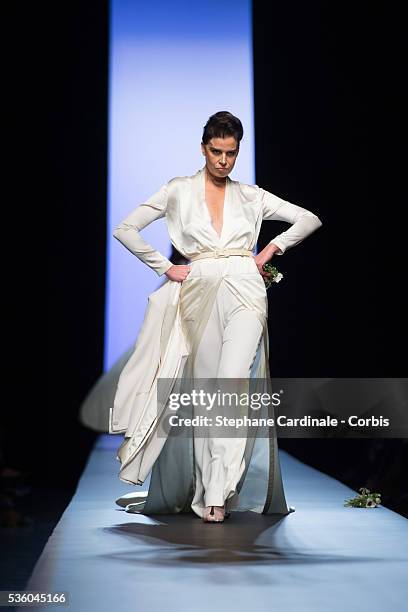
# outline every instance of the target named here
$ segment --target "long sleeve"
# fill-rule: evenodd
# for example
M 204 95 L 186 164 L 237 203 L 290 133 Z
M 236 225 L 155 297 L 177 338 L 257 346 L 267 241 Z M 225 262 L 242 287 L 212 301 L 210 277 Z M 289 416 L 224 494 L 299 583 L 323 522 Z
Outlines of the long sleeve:
M 290 228 L 273 238 L 270 242 L 276 245 L 280 250 L 275 253 L 281 255 L 288 249 L 298 244 L 311 234 L 322 225 L 321 221 L 315 214 L 308 210 L 284 200 L 273 194 L 261 188 L 263 220 L 275 220 L 287 222 L 291 224 Z
M 155 220 L 164 217 L 166 213 L 168 195 L 167 182 L 154 194 L 145 202 L 141 204 L 126 217 L 113 231 L 113 236 L 117 239 L 131 252 L 143 262 L 151 268 L 160 276 L 163 274 L 173 265 L 170 260 L 155 249 L 146 241 L 140 236 L 140 231 Z

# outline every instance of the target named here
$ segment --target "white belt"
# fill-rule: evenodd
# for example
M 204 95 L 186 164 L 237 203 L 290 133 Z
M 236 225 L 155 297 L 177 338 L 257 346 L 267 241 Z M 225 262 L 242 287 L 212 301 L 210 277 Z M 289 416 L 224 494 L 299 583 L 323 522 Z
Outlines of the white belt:
M 227 257 L 235 255 L 245 256 L 249 257 L 253 256 L 253 251 L 246 249 L 214 249 L 216 250 L 206 251 L 201 253 L 190 257 L 189 258 L 190 261 L 195 261 L 199 259 L 208 258 L 212 258 Z

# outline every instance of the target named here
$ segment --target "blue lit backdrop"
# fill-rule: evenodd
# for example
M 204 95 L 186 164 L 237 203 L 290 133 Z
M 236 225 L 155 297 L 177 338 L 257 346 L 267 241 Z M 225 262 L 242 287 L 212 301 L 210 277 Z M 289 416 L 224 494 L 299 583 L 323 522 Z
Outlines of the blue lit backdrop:
M 245 132 L 239 156 L 231 178 L 250 183 L 254 183 L 252 43 L 251 0 L 189 2 L 177 0 L 172 2 L 157 0 L 153 3 L 124 0 L 111 0 L 110 13 L 109 139 L 108 183 L 108 219 L 105 371 L 135 341 L 144 315 L 148 295 L 164 281 L 111 236 L 113 229 L 127 214 L 151 195 L 163 184 L 175 176 L 193 174 L 205 164 L 200 145 L 203 127 L 210 115 L 220 110 L 228 110 L 242 119 Z M 143 230 L 142 234 L 152 245 L 168 257 L 171 249 L 164 219 L 159 219 Z

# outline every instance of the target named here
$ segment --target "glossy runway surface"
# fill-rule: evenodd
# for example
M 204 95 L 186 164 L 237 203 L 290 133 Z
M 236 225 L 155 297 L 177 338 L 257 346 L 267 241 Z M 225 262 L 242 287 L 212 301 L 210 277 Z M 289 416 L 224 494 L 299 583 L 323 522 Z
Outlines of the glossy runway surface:
M 295 512 L 280 520 L 250 512 L 234 513 L 222 524 L 205 524 L 193 514 L 150 517 L 127 513 L 114 503 L 118 497 L 136 489 L 117 479 L 119 463 L 115 458 L 115 450 L 122 440 L 121 436 L 102 435 L 94 448 L 75 494 L 50 538 L 35 568 L 26 590 L 69 591 L 70 607 L 52 605 L 36 609 L 69 609 L 77 612 L 124 610 L 140 611 L 193 612 L 264 610 L 292 612 L 360 610 L 374 612 L 391 608 L 401 611 L 405 606 L 408 594 L 408 520 L 383 507 L 369 510 L 345 508 L 342 503 L 354 493 L 346 486 L 280 451 L 282 470 L 288 504 L 296 507 Z

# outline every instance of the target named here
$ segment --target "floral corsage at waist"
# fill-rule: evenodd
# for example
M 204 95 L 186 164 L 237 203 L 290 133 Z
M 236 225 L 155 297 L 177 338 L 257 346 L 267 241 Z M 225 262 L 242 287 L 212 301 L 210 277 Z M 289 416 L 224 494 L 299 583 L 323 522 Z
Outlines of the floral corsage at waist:
M 266 272 L 270 273 L 270 277 L 263 277 L 264 279 L 266 289 L 268 289 L 273 285 L 271 284 L 276 283 L 280 282 L 283 277 L 283 274 L 278 271 L 276 267 L 268 263 L 267 263 L 263 265 L 263 270 Z

